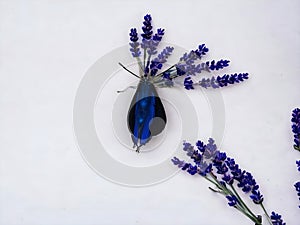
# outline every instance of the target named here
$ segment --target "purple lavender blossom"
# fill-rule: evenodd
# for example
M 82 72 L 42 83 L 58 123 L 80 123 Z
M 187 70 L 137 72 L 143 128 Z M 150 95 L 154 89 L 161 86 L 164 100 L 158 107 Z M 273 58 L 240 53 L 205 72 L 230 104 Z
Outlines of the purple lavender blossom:
M 300 202 L 300 181 L 299 181 L 295 183 L 294 186 L 297 192 L 297 195 Z M 300 160 L 299 160 L 297 161 L 296 162 L 297 168 L 300 173 Z M 299 207 L 300 209 L 300 204 Z
M 204 88 L 206 88 L 204 89 L 210 88 L 210 87 L 215 89 L 220 87 L 216 81 L 215 77 L 213 75 L 212 78 L 201 78 L 203 79 L 199 81 L 199 85 Z
M 151 23 L 152 19 L 151 15 L 148 14 L 144 16 L 143 26 L 142 29 L 143 33 L 141 34 L 142 38 L 141 48 L 143 48 L 145 50 L 149 48 L 150 48 L 151 43 L 151 39 L 153 34 L 152 28 L 153 28 Z
M 150 55 L 154 55 L 157 54 L 157 48 L 160 42 L 161 41 L 164 34 L 164 29 L 159 28 L 158 30 L 157 28 L 157 32 L 152 38 L 149 42 L 148 49 L 147 53 Z
M 298 181 L 298 182 L 294 184 L 294 186 L 297 192 L 297 195 L 300 202 L 300 181 Z M 300 209 L 300 204 L 299 207 Z
M 235 73 L 230 75 L 226 74 L 221 77 L 219 75 L 216 79 L 216 81 L 219 86 L 219 87 L 223 87 L 229 85 L 229 84 L 233 84 L 237 83 L 242 82 L 247 79 L 248 79 L 248 73 L 238 73 L 240 74 Z
M 141 54 L 141 52 L 139 48 L 138 35 L 136 28 L 132 28 L 130 31 L 129 36 L 130 34 L 130 40 L 131 42 L 129 44 L 131 48 L 130 49 L 131 52 L 133 57 L 139 57 Z
M 300 110 L 299 108 L 295 108 L 292 113 L 292 120 L 291 118 L 292 126 L 292 131 L 294 134 L 294 149 L 300 151 Z
M 226 197 L 228 201 L 228 205 L 233 207 L 237 205 L 238 201 L 237 197 L 233 195 L 230 195 L 226 196 Z
M 263 201 L 263 196 L 259 190 L 259 186 L 256 182 L 251 173 L 244 170 L 240 169 L 238 164 L 236 164 L 234 159 L 228 157 L 225 152 L 220 152 L 217 148 L 216 144 L 211 137 L 206 145 L 200 140 L 196 142 L 197 150 L 194 146 L 187 142 L 184 142 L 184 147 L 183 149 L 187 154 L 194 162 L 194 166 L 198 166 L 198 174 L 200 170 L 202 173 L 202 176 L 207 174 L 207 172 L 203 173 L 204 171 L 208 169 L 203 166 L 210 167 L 207 171 L 211 171 L 213 173 L 219 174 L 219 181 L 223 181 L 231 186 L 235 180 L 237 187 L 241 189 L 245 194 L 249 194 L 250 199 L 256 204 L 261 204 Z
M 192 81 L 191 77 L 186 77 L 184 80 L 184 87 L 188 90 L 194 89 L 193 85 L 193 81 Z
M 151 75 L 151 76 L 155 76 L 159 70 L 163 67 L 163 65 L 167 60 L 167 58 L 173 53 L 171 52 L 175 49 L 172 47 L 168 46 L 162 50 L 162 52 L 157 55 L 157 57 L 152 60 L 150 65 Z M 169 75 L 168 77 L 170 80 L 170 74 L 167 75 Z M 166 76 L 165 78 L 167 78 Z
M 171 75 L 171 74 L 168 70 L 167 72 L 163 72 L 162 77 L 163 75 L 163 78 L 168 80 L 172 80 Z
M 214 75 L 212 78 L 206 78 L 208 79 L 202 78 L 204 79 L 200 80 L 198 84 L 202 87 L 205 88 L 214 88 L 214 89 L 226 86 L 233 84 L 242 82 L 247 79 L 248 79 L 248 73 L 242 73 L 236 74 L 236 73 L 234 74 L 229 74 L 231 75 L 226 74 L 222 76 L 217 76 L 215 79 Z
M 294 149 L 300 151 L 300 110 L 299 108 L 295 108 L 292 112 L 292 120 L 291 118 L 292 126 L 292 131 L 294 134 Z M 294 186 L 297 192 L 297 195 L 300 202 L 300 181 L 298 181 L 298 182 L 294 184 Z M 296 160 L 297 169 L 300 173 L 300 160 L 298 160 L 297 162 Z M 300 209 L 300 204 L 299 207 Z
M 160 28 L 158 30 L 157 28 L 157 33 L 153 36 L 153 40 L 156 41 L 160 42 L 161 41 L 164 34 L 164 29 Z
M 217 70 L 222 69 L 229 66 L 229 62 L 231 61 L 227 60 L 224 60 L 222 59 L 216 62 L 214 61 L 216 60 L 212 60 L 210 63 L 209 61 L 207 62 L 206 63 L 210 70 Z
M 172 159 L 170 160 L 172 161 L 174 165 L 176 165 L 180 168 L 184 168 L 182 167 L 186 164 L 185 161 L 181 160 L 180 160 L 176 157 L 175 157 Z
M 197 166 L 190 164 L 192 163 L 187 163 L 184 161 L 180 160 L 176 157 L 172 158 L 174 159 L 171 159 L 174 165 L 176 165 L 183 170 L 186 170 L 189 174 L 194 175 L 198 172 L 197 170 Z
M 263 195 L 261 194 L 259 190 L 252 190 L 250 197 L 255 204 L 260 204 L 262 203 L 264 199 L 263 200 Z
M 197 50 L 195 50 L 195 53 L 201 60 L 202 56 L 206 55 L 206 53 L 210 50 L 204 45 L 206 44 L 202 44 L 200 45 L 199 45 Z
M 204 144 L 205 143 L 200 140 L 199 139 L 196 143 L 197 148 L 201 153 L 205 153 L 204 152 L 206 148 L 206 145 Z
M 286 223 L 284 223 L 284 222 L 281 217 L 282 216 L 274 212 L 272 212 L 270 217 L 273 225 L 286 225 Z
M 244 80 L 248 79 L 248 73 L 244 73 L 236 74 L 237 73 L 229 75 L 226 74 L 222 76 L 217 76 L 216 79 L 213 75 L 212 78 L 204 78 L 197 83 L 197 85 L 207 89 L 208 88 L 214 88 L 214 89 L 230 85 L 237 83 L 243 82 Z M 191 90 L 189 89 L 194 89 L 194 83 L 189 82 L 188 85 L 184 85 L 186 89 Z
M 138 34 L 136 28 L 132 28 L 130 31 L 129 36 L 130 34 L 130 41 L 135 42 L 139 41 L 138 40 Z
M 144 39 L 149 40 L 151 39 L 153 33 L 152 29 L 152 25 L 151 23 L 152 19 L 151 15 L 148 14 L 144 16 L 144 20 L 143 24 L 144 26 L 142 27 L 143 33 L 141 35 Z
M 201 44 L 197 50 L 193 50 L 188 53 L 184 53 L 182 57 L 180 59 L 179 63 L 176 64 L 177 74 L 179 76 L 186 75 L 188 76 L 193 75 L 197 75 L 195 74 L 200 73 L 204 70 L 209 71 L 209 66 L 205 63 L 203 63 L 195 64 L 195 61 L 201 59 L 202 56 L 205 55 L 208 50 L 208 47 L 207 49 L 203 43 L 203 47 Z
M 208 142 L 205 147 L 205 149 L 203 153 L 204 158 L 210 160 L 214 160 L 216 156 L 219 151 L 218 152 L 217 145 L 215 143 L 214 139 L 210 138 L 209 137 Z M 197 142 L 198 144 L 198 141 Z

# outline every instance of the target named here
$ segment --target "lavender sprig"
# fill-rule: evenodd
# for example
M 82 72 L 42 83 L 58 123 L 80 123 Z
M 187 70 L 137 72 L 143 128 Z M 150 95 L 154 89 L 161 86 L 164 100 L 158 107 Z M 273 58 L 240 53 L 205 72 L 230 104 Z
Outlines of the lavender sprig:
M 144 26 L 142 27 L 143 33 L 140 35 L 146 40 L 150 40 L 152 36 L 153 33 L 152 28 L 152 23 L 151 25 L 152 18 L 150 14 L 148 14 L 144 16 L 144 20 L 143 24 Z
M 141 53 L 140 48 L 140 43 L 138 41 L 139 38 L 138 37 L 137 29 L 135 28 L 131 28 L 129 35 L 130 36 L 130 40 L 131 42 L 129 43 L 130 47 L 130 51 L 133 57 L 136 58 L 137 61 L 139 65 L 140 69 L 140 71 L 143 71 L 144 69 L 141 61 L 140 58 Z M 132 73 L 131 71 L 130 73 Z M 127 71 L 127 68 L 126 69 Z
M 146 50 L 147 48 L 148 57 L 145 68 L 144 72 L 147 76 L 149 72 L 149 68 L 151 56 L 157 54 L 157 48 L 160 42 L 161 41 L 164 34 L 164 29 L 159 28 L 158 30 L 157 28 L 157 33 L 150 39 L 149 40 L 143 39 L 144 40 L 143 42 L 145 45 L 144 54 L 144 58 L 146 58 Z
M 295 108 L 292 112 L 292 120 L 291 118 L 292 126 L 292 131 L 294 134 L 294 149 L 300 151 L 300 110 L 299 108 Z M 296 190 L 299 201 L 300 201 L 300 181 L 299 181 L 295 183 L 294 186 Z M 300 173 L 300 160 L 298 160 L 297 162 L 296 160 L 297 169 Z M 300 204 L 298 207 L 300 208 Z
M 132 28 L 130 31 L 129 36 L 130 34 L 130 40 L 131 42 L 129 44 L 131 48 L 130 49 L 131 52 L 133 57 L 139 57 L 141 54 L 140 47 L 139 49 L 138 34 L 136 28 Z
M 146 60 L 147 50 L 149 47 L 150 49 L 151 39 L 153 34 L 152 27 L 153 29 L 151 22 L 152 22 L 152 18 L 150 14 L 148 14 L 144 16 L 144 19 L 142 29 L 143 33 L 141 34 L 142 38 L 141 47 L 144 51 L 143 64 L 145 76 L 148 72 L 148 68 Z
M 292 120 L 291 118 L 292 126 L 292 131 L 294 134 L 294 149 L 300 151 L 300 110 L 299 108 L 295 108 L 292 113 Z
M 216 83 L 220 86 L 218 87 L 223 87 L 228 85 L 237 83 L 242 82 L 247 79 L 248 79 L 248 73 L 238 73 L 240 74 L 235 73 L 230 75 L 226 74 L 221 77 L 219 75 L 216 79 Z
M 214 141 L 211 137 L 206 145 L 201 141 L 197 141 L 196 147 L 187 142 L 183 142 L 183 149 L 190 158 L 192 159 L 193 163 L 186 162 L 175 157 L 172 160 L 173 163 L 183 170 L 187 171 L 191 175 L 200 175 L 217 187 L 209 189 L 225 196 L 228 202 L 228 205 L 237 209 L 250 219 L 257 225 L 262 225 L 262 219 L 260 215 L 255 215 L 245 203 L 238 192 L 239 189 L 246 194 L 251 199 L 254 204 L 260 205 L 267 217 L 269 224 L 273 224 L 264 207 L 263 202 L 264 199 L 259 190 L 259 186 L 251 173 L 240 168 L 233 158 L 228 157 L 226 153 L 218 150 Z
M 227 86 L 230 85 L 242 82 L 247 79 L 248 79 L 248 73 L 238 73 L 240 74 L 234 73 L 236 74 L 229 74 L 231 75 L 226 74 L 222 76 L 217 76 L 216 79 L 213 75 L 212 78 L 204 78 L 197 83 L 196 84 L 204 88 L 214 88 L 214 89 Z M 191 77 L 186 77 L 184 81 L 184 85 L 187 90 L 194 89 L 194 83 L 191 79 Z

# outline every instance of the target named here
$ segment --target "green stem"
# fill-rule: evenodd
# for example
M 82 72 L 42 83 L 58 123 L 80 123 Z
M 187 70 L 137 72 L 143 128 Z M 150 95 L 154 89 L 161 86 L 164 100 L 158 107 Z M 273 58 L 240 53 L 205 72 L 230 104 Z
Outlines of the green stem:
M 205 179 L 212 183 L 219 188 L 219 183 L 216 182 L 212 180 L 206 176 L 204 176 Z
M 240 204 L 236 205 L 235 208 L 241 212 L 256 224 L 259 225 L 261 225 L 261 223 L 256 216 L 251 211 L 242 200 L 232 185 L 231 186 L 233 192 L 230 190 L 225 186 L 221 185 L 219 181 L 217 180 L 216 176 L 212 173 L 210 173 L 210 174 L 214 181 L 210 181 L 213 183 L 218 185 L 215 185 L 224 192 L 220 192 L 226 196 L 227 195 L 231 195 L 231 196 L 235 195 L 237 198 Z
M 246 216 L 252 221 L 256 224 L 254 225 L 261 225 L 263 224 L 259 221 L 258 221 L 257 217 L 254 217 L 252 216 L 241 208 L 235 207 L 235 208 Z
M 144 60 L 143 62 L 144 66 L 144 70 L 146 67 L 146 63 L 145 65 L 146 57 L 146 48 L 144 48 Z
M 150 64 L 151 57 L 150 53 L 147 60 L 147 65 Z
M 238 199 L 241 203 L 244 208 L 253 216 L 256 217 L 256 215 L 250 210 L 242 199 L 239 195 L 237 191 L 236 190 L 233 185 L 230 185 L 231 188 Z
M 274 225 L 273 224 L 270 217 L 269 216 L 269 215 L 266 210 L 263 204 L 264 203 L 260 203 L 260 205 L 262 208 L 264 212 L 267 217 L 268 221 L 270 225 Z
M 139 67 L 140 75 L 141 77 L 143 74 L 144 69 L 140 58 L 141 57 L 136 57 Z

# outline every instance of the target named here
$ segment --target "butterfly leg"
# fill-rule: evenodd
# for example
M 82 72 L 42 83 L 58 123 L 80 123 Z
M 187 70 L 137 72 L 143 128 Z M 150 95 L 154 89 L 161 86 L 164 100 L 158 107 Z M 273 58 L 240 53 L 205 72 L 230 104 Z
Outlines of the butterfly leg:
M 140 147 L 142 146 L 137 146 L 136 152 L 139 153 L 140 153 Z
M 126 91 L 131 88 L 131 89 L 135 89 L 138 87 L 134 86 L 129 86 L 123 90 L 119 91 L 116 92 L 118 93 L 122 93 Z

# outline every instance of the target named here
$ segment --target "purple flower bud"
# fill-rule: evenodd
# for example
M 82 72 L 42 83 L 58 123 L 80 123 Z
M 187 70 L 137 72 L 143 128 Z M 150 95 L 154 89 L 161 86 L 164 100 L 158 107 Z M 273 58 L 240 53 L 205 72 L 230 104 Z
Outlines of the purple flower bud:
M 272 212 L 270 217 L 273 225 L 286 225 L 286 223 L 284 223 L 284 222 L 281 217 L 282 216 L 274 212 Z
M 300 110 L 299 108 L 295 108 L 292 113 L 292 120 L 291 118 L 292 126 L 292 131 L 294 134 L 294 149 L 300 151 Z

